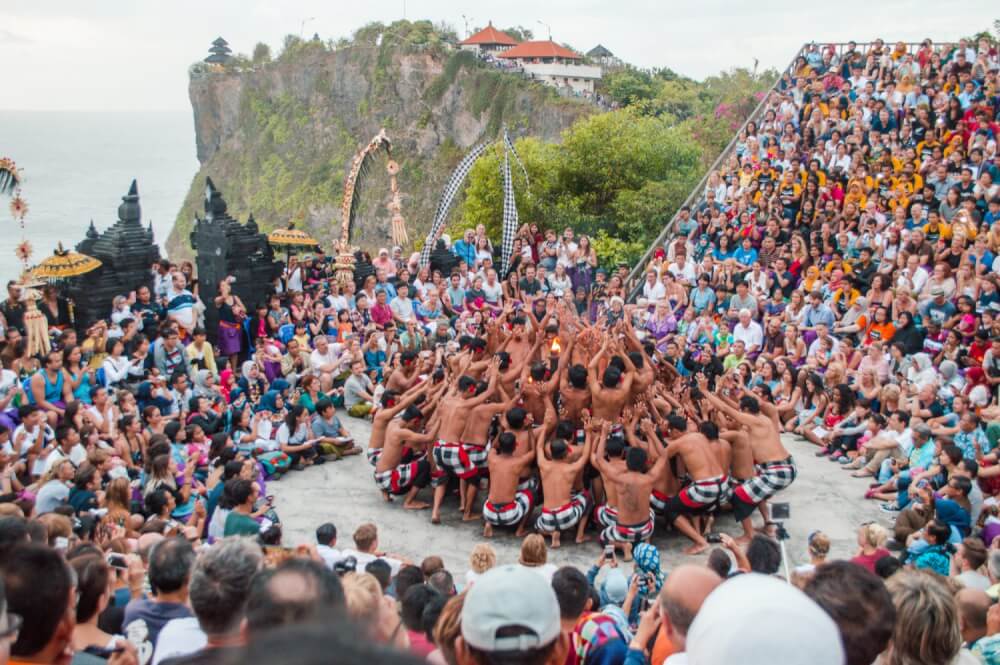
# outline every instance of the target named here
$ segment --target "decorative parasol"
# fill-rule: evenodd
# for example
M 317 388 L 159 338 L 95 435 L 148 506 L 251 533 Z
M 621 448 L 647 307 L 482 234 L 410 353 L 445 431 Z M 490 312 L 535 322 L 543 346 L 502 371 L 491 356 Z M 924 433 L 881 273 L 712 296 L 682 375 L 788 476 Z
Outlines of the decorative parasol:
M 102 263 L 99 259 L 73 251 L 65 250 L 60 242 L 52 255 L 41 262 L 30 272 L 35 279 L 51 281 L 63 280 L 79 276 L 90 272 L 100 267 Z
M 319 246 L 319 242 L 304 231 L 294 228 L 294 224 L 290 223 L 288 228 L 280 229 L 276 229 L 268 235 L 268 242 L 275 248 L 286 250 L 286 267 L 290 260 L 291 253 L 307 249 L 314 249 Z

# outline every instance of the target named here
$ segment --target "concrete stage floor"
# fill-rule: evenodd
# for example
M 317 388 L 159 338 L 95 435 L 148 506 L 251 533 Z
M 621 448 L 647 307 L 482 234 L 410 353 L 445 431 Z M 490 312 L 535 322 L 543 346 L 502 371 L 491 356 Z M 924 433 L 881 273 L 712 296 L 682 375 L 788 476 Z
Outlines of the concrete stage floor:
M 283 523 L 285 546 L 315 542 L 314 531 L 319 524 L 331 520 L 338 528 L 338 548 L 353 547 L 352 532 L 363 522 L 374 522 L 379 527 L 380 549 L 403 556 L 418 564 L 424 556 L 438 554 L 459 582 L 463 580 L 472 546 L 484 541 L 481 522 L 462 523 L 456 496 L 448 496 L 442 509 L 442 525 L 430 524 L 430 511 L 403 511 L 401 498 L 386 504 L 372 481 L 372 468 L 363 454 L 290 474 L 268 485 L 268 492 L 275 495 L 275 506 Z M 832 539 L 831 558 L 848 558 L 856 552 L 856 531 L 862 522 L 874 520 L 891 530 L 892 516 L 879 510 L 876 502 L 862 499 L 869 480 L 853 478 L 839 465 L 814 456 L 817 447 L 787 434 L 784 442 L 798 463 L 799 475 L 794 484 L 779 496 L 791 505 L 791 519 L 785 523 L 791 538 L 785 544 L 792 565 L 807 562 L 806 541 L 811 531 L 822 530 Z M 549 563 L 588 567 L 602 554 L 595 532 L 590 532 L 592 541 L 577 546 L 568 532 L 563 535 L 561 548 L 549 552 Z M 688 557 L 681 551 L 691 543 L 677 532 L 667 532 L 659 525 L 652 541 L 660 551 L 665 572 L 682 561 L 705 562 L 706 556 Z M 513 536 L 513 530 L 496 529 L 491 543 L 498 553 L 498 563 L 516 563 L 521 541 Z M 361 446 L 366 446 L 370 430 L 369 422 L 352 418 L 341 411 L 337 414 Z M 739 535 L 741 530 L 728 513 L 721 514 L 713 530 Z M 418 497 L 430 502 L 431 492 L 427 487 Z M 761 526 L 760 514 L 754 514 L 754 525 Z M 480 506 L 485 497 L 481 491 L 477 500 Z

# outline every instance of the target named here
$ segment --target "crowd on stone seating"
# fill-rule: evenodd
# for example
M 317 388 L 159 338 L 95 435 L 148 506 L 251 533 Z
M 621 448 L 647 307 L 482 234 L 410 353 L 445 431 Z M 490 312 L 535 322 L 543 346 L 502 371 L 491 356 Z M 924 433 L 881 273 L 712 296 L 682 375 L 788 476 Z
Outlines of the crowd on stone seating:
M 39 304 L 53 337 L 50 353 L 29 355 L 19 283 L 7 284 L 0 358 L 0 663 L 188 663 L 353 661 L 459 663 L 715 663 L 737 658 L 754 663 L 1000 663 L 1000 281 L 1000 87 L 997 46 L 985 40 L 955 44 L 808 46 L 748 123 L 695 204 L 680 209 L 673 238 L 656 251 L 635 285 L 628 282 L 629 265 L 605 265 L 585 235 L 532 223 L 519 230 L 508 266 L 483 227 L 439 239 L 426 266 L 397 247 L 380 249 L 358 280 L 342 280 L 325 254 L 291 259 L 270 297 L 244 304 L 231 282 L 200 284 L 190 263 L 157 263 L 148 282 L 115 298 L 105 319 L 77 332 L 69 305 L 52 289 Z M 703 424 L 756 427 L 738 406 L 757 408 L 835 472 L 858 477 L 858 500 L 878 500 L 884 520 L 859 526 L 854 558 L 833 561 L 829 536 L 815 531 L 807 543 L 810 562 L 785 573 L 778 533 L 720 537 L 706 559 L 667 570 L 647 534 L 610 533 L 590 570 L 549 565 L 543 534 L 526 535 L 518 561 L 502 561 L 488 544 L 474 546 L 468 564 L 428 555 L 419 565 L 381 550 L 376 525 L 359 526 L 346 549 L 332 523 L 318 525 L 315 543 L 286 543 L 270 488 L 285 475 L 328 462 L 354 470 L 369 441 L 354 441 L 341 419 L 395 416 L 384 445 L 401 447 L 414 477 L 388 476 L 382 490 L 416 503 L 419 475 L 438 458 L 420 448 L 463 444 L 432 443 L 452 390 L 490 391 L 504 427 L 532 382 L 569 381 L 573 368 L 558 364 L 558 344 L 572 339 L 592 362 L 596 396 L 639 368 L 655 368 L 655 384 L 610 418 L 578 414 L 568 431 L 531 449 L 543 472 L 569 449 L 587 464 L 587 498 L 597 494 L 592 484 L 614 460 L 597 455 L 622 427 L 640 472 L 696 431 L 715 444 L 725 438 Z M 531 338 L 508 394 L 492 356 L 521 342 Z M 566 417 L 550 390 L 535 426 Z M 213 340 L 203 327 L 210 308 L 219 322 Z M 711 528 L 710 519 L 688 535 L 698 545 Z M 446 476 L 439 493 L 452 496 L 460 479 Z

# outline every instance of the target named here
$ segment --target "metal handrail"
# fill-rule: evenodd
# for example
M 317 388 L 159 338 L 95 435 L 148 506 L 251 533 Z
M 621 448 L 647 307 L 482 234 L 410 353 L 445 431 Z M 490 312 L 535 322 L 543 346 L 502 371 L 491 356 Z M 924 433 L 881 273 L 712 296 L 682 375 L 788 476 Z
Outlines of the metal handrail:
M 667 238 L 674 230 L 677 224 L 680 211 L 685 207 L 692 207 L 704 193 L 704 189 L 712 172 L 716 171 L 721 163 L 730 156 L 740 135 L 750 122 L 759 120 L 763 113 L 772 95 L 777 89 L 782 80 L 783 73 L 790 71 L 809 44 L 803 45 L 776 80 L 738 130 L 734 134 L 731 140 L 723 149 L 701 179 L 688 196 L 677 209 L 669 221 L 629 274 L 626 285 L 633 284 L 629 293 L 629 302 L 634 301 L 643 283 L 636 278 L 644 271 L 656 249 L 661 246 Z
M 730 157 L 739 136 L 747 127 L 750 122 L 758 122 L 766 110 L 767 104 L 780 85 L 784 74 L 791 73 L 799 57 L 803 57 L 807 50 L 814 42 L 808 42 L 803 44 L 784 70 L 780 73 L 772 87 L 765 94 L 758 105 L 734 134 L 730 141 L 707 170 L 703 177 L 676 211 L 627 277 L 626 288 L 631 284 L 628 300 L 633 303 L 643 283 L 638 278 L 644 271 L 656 249 L 662 246 L 668 237 L 674 232 L 680 211 L 685 207 L 693 208 L 694 204 L 703 196 L 707 181 L 712 172 L 716 171 L 721 163 Z M 815 42 L 821 51 L 832 45 L 837 49 L 837 55 L 841 57 L 851 42 L 827 42 L 822 44 Z M 873 46 L 875 42 L 856 42 L 853 47 L 864 54 Z M 909 53 L 913 53 L 922 46 L 922 42 L 905 42 Z M 949 42 L 936 43 L 932 41 L 931 45 L 934 50 L 944 47 L 952 47 L 957 43 Z M 882 45 L 891 50 L 897 42 L 885 40 Z

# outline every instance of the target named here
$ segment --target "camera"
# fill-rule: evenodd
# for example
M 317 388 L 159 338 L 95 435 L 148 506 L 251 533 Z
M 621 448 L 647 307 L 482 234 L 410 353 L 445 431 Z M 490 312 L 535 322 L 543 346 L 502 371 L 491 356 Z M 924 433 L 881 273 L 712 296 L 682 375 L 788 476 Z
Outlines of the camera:
M 790 504 L 786 502 L 773 503 L 769 504 L 770 512 L 770 521 L 781 521 L 790 519 Z

